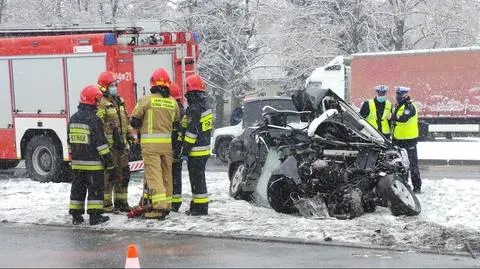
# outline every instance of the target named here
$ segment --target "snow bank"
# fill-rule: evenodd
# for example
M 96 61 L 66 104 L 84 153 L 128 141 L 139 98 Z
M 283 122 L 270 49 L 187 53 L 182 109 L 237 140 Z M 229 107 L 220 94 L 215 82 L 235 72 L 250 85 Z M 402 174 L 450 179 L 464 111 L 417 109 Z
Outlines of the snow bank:
M 228 180 L 226 172 L 207 172 L 208 187 L 210 195 L 210 216 L 191 217 L 181 213 L 173 213 L 164 221 L 129 219 L 124 215 L 111 215 L 111 221 L 98 227 L 101 229 L 148 229 L 172 232 L 195 232 L 241 236 L 263 236 L 312 240 L 322 240 L 326 237 L 331 237 L 335 241 L 392 246 L 446 250 L 463 250 L 465 241 L 469 240 L 470 244 L 476 251 L 480 251 L 480 222 L 478 218 L 478 206 L 480 199 L 480 181 L 447 179 L 439 180 L 424 180 L 424 193 L 419 196 L 423 211 L 418 217 L 392 216 L 387 208 L 378 208 L 376 212 L 367 214 L 352 220 L 314 220 L 301 217 L 276 213 L 272 209 L 256 206 L 244 201 L 233 200 L 228 194 Z M 38 183 L 26 178 L 0 180 L 0 220 L 21 223 L 65 224 L 70 225 L 71 221 L 68 210 L 70 183 Z M 140 174 L 136 174 L 129 186 L 129 201 L 132 206 L 138 203 L 142 187 Z M 183 183 L 189 197 L 189 183 L 184 174 Z M 185 211 L 189 202 L 188 196 L 180 211 Z

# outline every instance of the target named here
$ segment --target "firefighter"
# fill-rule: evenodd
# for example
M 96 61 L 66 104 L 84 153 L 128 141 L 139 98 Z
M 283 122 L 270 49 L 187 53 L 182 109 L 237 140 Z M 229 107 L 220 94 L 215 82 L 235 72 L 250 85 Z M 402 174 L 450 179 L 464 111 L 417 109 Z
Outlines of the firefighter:
M 392 113 L 392 104 L 387 98 L 386 94 L 388 90 L 388 86 L 383 85 L 379 85 L 375 87 L 376 97 L 372 99 L 366 100 L 363 104 L 360 110 L 361 116 L 365 118 L 369 123 L 380 131 L 386 138 L 390 139 L 390 121 Z
M 159 68 L 154 71 L 150 79 L 151 89 L 151 94 L 143 97 L 139 100 L 132 114 L 132 118 L 131 125 L 138 130 L 140 134 L 140 142 L 144 162 L 145 178 L 146 198 L 151 205 L 151 210 L 144 213 L 144 217 L 148 219 L 156 219 L 163 220 L 171 208 L 173 186 L 172 177 L 172 142 L 171 140 L 173 123 L 180 121 L 180 112 L 176 101 L 170 96 L 169 89 L 171 83 L 169 75 L 165 69 Z
M 105 167 L 112 170 L 114 166 L 111 152 L 100 120 L 96 115 L 97 107 L 98 103 L 102 97 L 102 94 L 96 86 L 92 85 L 83 89 L 80 95 L 80 100 L 77 112 L 70 118 L 67 138 L 72 160 L 73 179 L 71 189 L 69 212 L 72 216 L 72 224 L 77 225 L 83 223 L 84 205 L 88 189 L 87 208 L 87 212 L 90 216 L 89 221 L 90 225 L 94 225 L 108 221 L 109 217 L 102 215 L 103 211 L 103 183 Z
M 173 126 L 172 137 L 173 157 L 174 157 L 173 161 L 172 170 L 173 184 L 172 207 L 172 211 L 178 212 L 179 208 L 180 208 L 183 201 L 182 194 L 182 160 L 180 156 L 183 142 L 183 130 L 182 126 L 179 122 L 175 122 Z M 181 120 L 184 117 L 185 111 L 183 104 L 184 102 L 184 97 L 183 92 L 179 86 L 174 82 L 172 82 L 170 88 L 170 93 L 172 97 L 176 100 L 179 108 Z
M 128 161 L 128 157 L 129 143 L 131 146 L 134 142 L 134 138 L 132 132 L 132 128 L 129 122 L 123 98 L 117 93 L 118 80 L 116 80 L 113 73 L 109 71 L 105 71 L 100 73 L 97 80 L 99 88 L 103 93 L 103 97 L 100 101 L 99 107 L 97 114 L 102 121 L 109 145 L 112 150 L 114 163 L 116 167 L 113 171 L 106 171 L 104 183 L 105 187 L 104 202 L 104 208 L 105 212 L 111 212 L 116 211 L 127 212 L 131 209 L 128 203 L 128 186 L 130 178 L 130 171 Z
M 413 100 L 408 95 L 410 88 L 401 86 L 395 86 L 396 96 L 396 103 L 394 112 L 392 118 L 393 133 L 392 142 L 402 148 L 406 149 L 410 163 L 411 179 L 413 187 L 413 191 L 416 193 L 420 193 L 422 183 L 419 170 L 417 150 L 417 141 L 419 133 L 417 108 L 416 107 Z
M 213 123 L 211 109 L 207 108 L 205 94 L 205 85 L 202 79 L 199 75 L 195 74 L 186 77 L 186 92 L 185 96 L 189 105 L 186 111 L 186 119 L 187 123 L 182 150 L 182 159 L 187 161 L 190 182 L 192 194 L 192 199 L 190 203 L 190 208 L 185 214 L 195 216 L 198 215 L 208 215 L 208 196 L 205 175 L 205 169 L 207 161 L 210 155 L 210 140 Z

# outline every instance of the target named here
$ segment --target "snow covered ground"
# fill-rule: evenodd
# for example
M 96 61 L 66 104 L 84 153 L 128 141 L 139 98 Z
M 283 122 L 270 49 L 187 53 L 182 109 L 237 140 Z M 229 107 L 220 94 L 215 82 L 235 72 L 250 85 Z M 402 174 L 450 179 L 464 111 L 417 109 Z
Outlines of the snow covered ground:
M 480 181 L 451 179 L 435 180 L 424 179 L 424 193 L 419 196 L 423 212 L 417 217 L 393 217 L 387 208 L 378 208 L 377 212 L 367 214 L 352 220 L 316 220 L 295 216 L 276 213 L 272 209 L 256 206 L 244 201 L 233 200 L 228 194 L 228 180 L 226 172 L 208 172 L 207 178 L 211 202 L 208 216 L 196 217 L 187 216 L 183 213 L 173 213 L 164 221 L 129 219 L 124 215 L 111 215 L 111 221 L 98 227 L 98 229 L 143 229 L 174 232 L 187 232 L 241 236 L 262 236 L 322 241 L 329 236 L 334 242 L 346 242 L 427 249 L 464 251 L 467 240 L 475 252 L 480 252 L 480 225 L 478 210 L 480 199 Z M 67 208 L 69 199 L 70 183 L 39 183 L 26 178 L 0 179 L 0 220 L 10 222 L 70 225 L 71 221 Z M 129 203 L 134 206 L 138 201 L 141 191 L 141 174 L 137 173 L 130 184 L 129 191 Z M 186 211 L 190 192 L 188 179 L 184 173 L 183 183 L 187 202 L 182 205 L 181 212 Z

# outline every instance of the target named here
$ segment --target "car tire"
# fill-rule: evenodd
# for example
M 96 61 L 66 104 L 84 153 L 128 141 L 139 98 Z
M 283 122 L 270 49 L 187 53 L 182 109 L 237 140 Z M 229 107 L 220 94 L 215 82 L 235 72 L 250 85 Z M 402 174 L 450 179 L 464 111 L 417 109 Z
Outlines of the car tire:
M 237 200 L 248 200 L 248 195 L 244 193 L 241 187 L 241 183 L 245 180 L 246 172 L 246 168 L 244 164 L 240 162 L 235 167 L 235 169 L 230 180 L 229 192 L 231 197 Z
M 267 197 L 269 204 L 276 212 L 288 214 L 297 213 L 298 211 L 296 207 L 294 206 L 293 201 L 290 197 L 290 193 L 295 192 L 296 188 L 293 182 L 290 182 L 290 180 L 280 175 L 274 175 L 269 178 L 267 189 Z
M 0 169 L 4 170 L 7 169 L 15 168 L 20 162 L 20 160 L 0 160 Z
M 41 182 L 46 182 L 53 181 L 53 182 L 66 181 L 62 178 L 66 175 L 66 165 L 63 159 L 62 153 L 60 145 L 54 141 L 52 137 L 41 135 L 32 138 L 26 146 L 25 163 L 26 168 L 29 175 L 33 180 Z
M 216 148 L 216 156 L 221 162 L 225 164 L 228 163 L 229 159 L 229 147 L 232 140 L 231 138 L 223 138 L 217 143 Z
M 382 179 L 383 193 L 384 197 L 387 201 L 392 215 L 397 216 L 401 215 L 414 216 L 421 214 L 421 206 L 419 201 L 416 195 L 408 185 L 408 183 L 398 177 L 392 176 L 394 175 L 389 175 Z

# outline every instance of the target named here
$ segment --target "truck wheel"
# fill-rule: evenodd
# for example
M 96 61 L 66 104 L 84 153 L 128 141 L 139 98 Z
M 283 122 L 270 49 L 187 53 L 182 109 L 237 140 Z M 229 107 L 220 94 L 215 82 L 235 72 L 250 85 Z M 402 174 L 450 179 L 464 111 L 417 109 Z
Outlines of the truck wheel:
M 14 168 L 19 164 L 20 160 L 0 160 L 0 169 L 7 169 Z
M 390 208 L 392 215 L 396 216 L 401 215 L 413 216 L 417 215 L 421 213 L 421 207 L 420 203 L 418 199 L 406 182 L 397 177 L 392 175 L 386 177 L 382 179 L 384 188 L 383 193 L 385 197 L 388 202 L 388 207 Z
M 289 182 L 290 180 L 282 176 L 276 175 L 270 177 L 267 187 L 267 197 L 269 204 L 276 212 L 289 214 L 299 212 L 296 208 L 293 203 L 293 201 L 290 197 L 290 193 L 295 192 L 296 187 L 293 182 Z
M 222 139 L 217 143 L 216 151 L 217 153 L 216 155 L 219 160 L 224 163 L 228 163 L 229 157 L 229 147 L 231 140 L 232 139 L 226 138 Z
M 61 149 L 59 145 L 49 136 L 40 135 L 32 138 L 26 147 L 25 162 L 26 168 L 29 175 L 33 180 L 41 182 L 47 182 L 52 181 L 59 182 L 64 174 L 65 164 L 63 160 Z

